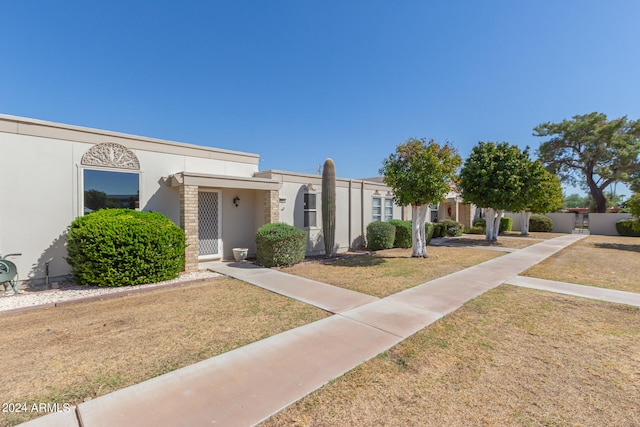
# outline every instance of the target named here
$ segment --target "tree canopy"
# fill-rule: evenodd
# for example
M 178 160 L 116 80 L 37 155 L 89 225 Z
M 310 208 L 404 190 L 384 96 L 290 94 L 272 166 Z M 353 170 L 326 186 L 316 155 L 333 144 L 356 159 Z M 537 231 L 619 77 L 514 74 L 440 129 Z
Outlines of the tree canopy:
M 596 203 L 598 212 L 605 212 L 607 207 L 604 192 L 607 187 L 614 182 L 634 183 L 640 176 L 640 120 L 632 121 L 624 117 L 610 121 L 605 114 L 595 112 L 588 114 L 575 116 L 570 120 L 564 120 L 559 123 L 544 123 L 534 128 L 534 136 L 552 138 L 541 144 L 538 150 L 539 160 L 562 180 L 572 184 L 581 183 L 587 187 Z
M 523 199 L 522 194 L 525 183 L 525 177 L 522 172 L 528 168 L 529 159 L 527 153 L 521 151 L 516 145 L 510 145 L 506 142 L 499 143 L 491 142 L 479 142 L 472 150 L 471 154 L 466 160 L 460 173 L 460 185 L 462 189 L 462 196 L 466 202 L 470 202 L 484 208 L 492 208 L 497 210 L 520 211 L 523 207 Z
M 528 169 L 524 181 L 524 185 L 522 197 L 523 204 L 521 210 L 529 211 L 537 213 L 544 213 L 553 212 L 563 207 L 563 196 L 561 182 L 557 176 L 547 171 L 539 161 L 530 161 Z
M 394 201 L 401 206 L 411 205 L 413 209 L 412 216 L 412 257 L 426 257 L 425 220 L 428 206 L 442 201 L 453 185 L 457 176 L 457 170 L 463 162 L 455 149 L 447 143 L 441 146 L 433 140 L 411 138 L 404 143 L 397 146 L 396 151 L 383 161 L 383 166 L 380 170 L 386 185 L 394 189 Z
M 489 142 L 479 142 L 472 150 L 471 155 L 466 159 L 460 174 L 460 184 L 464 200 L 484 208 L 486 212 L 486 241 L 497 241 L 500 219 L 504 211 L 510 211 L 514 212 L 531 209 L 530 203 L 525 197 L 525 191 L 532 178 L 534 170 L 526 150 L 522 151 L 515 145 L 510 145 L 506 142 L 499 143 Z
M 384 177 L 384 183 L 394 189 L 394 200 L 399 206 L 436 204 L 442 201 L 450 190 L 462 161 L 455 148 L 446 143 L 441 146 L 432 139 L 431 140 L 410 138 L 404 143 L 397 146 L 396 151 L 383 161 L 383 166 L 379 171 Z

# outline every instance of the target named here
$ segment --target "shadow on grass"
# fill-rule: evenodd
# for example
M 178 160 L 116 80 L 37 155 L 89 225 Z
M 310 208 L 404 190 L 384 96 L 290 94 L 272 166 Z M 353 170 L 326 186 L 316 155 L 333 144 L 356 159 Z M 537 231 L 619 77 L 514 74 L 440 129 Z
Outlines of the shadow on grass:
M 606 249 L 611 249 L 627 251 L 640 253 L 640 244 L 634 245 L 629 244 L 613 243 L 595 243 L 594 247 Z
M 386 261 L 381 257 L 373 255 L 361 255 L 345 258 L 340 258 L 332 260 L 327 260 L 322 262 L 324 265 L 338 267 L 369 267 L 384 264 Z

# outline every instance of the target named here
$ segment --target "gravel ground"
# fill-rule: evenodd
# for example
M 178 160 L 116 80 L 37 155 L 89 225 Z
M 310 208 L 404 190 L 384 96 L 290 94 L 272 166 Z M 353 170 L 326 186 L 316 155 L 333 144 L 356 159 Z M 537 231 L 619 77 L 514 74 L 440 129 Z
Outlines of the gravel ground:
M 200 271 L 202 272 L 184 274 L 175 279 L 151 284 L 113 288 L 92 287 L 73 285 L 61 287 L 60 289 L 55 289 L 40 291 L 21 290 L 18 295 L 14 295 L 11 287 L 7 293 L 1 292 L 2 286 L 0 289 L 0 312 L 44 305 L 54 305 L 61 302 L 75 300 L 92 297 L 97 297 L 129 292 L 192 281 L 220 277 L 220 274 L 208 271 Z

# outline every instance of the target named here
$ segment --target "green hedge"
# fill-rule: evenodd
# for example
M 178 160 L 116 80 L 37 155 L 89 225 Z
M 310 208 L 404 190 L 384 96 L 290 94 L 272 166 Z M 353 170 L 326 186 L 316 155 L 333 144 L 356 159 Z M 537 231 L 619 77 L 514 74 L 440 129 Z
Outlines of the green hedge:
M 534 232 L 551 232 L 554 226 L 554 223 L 552 219 L 543 215 L 537 215 L 533 214 L 535 215 L 531 215 L 529 223 L 529 231 Z
M 425 245 L 429 244 L 434 235 L 435 228 L 433 223 L 429 222 L 425 222 L 425 236 L 426 240 Z
M 618 232 L 621 236 L 640 237 L 640 219 L 624 219 L 616 222 L 616 228 Z
M 458 236 L 462 235 L 463 228 L 462 224 L 451 219 L 446 219 L 440 222 L 445 228 L 444 235 L 451 237 Z
M 444 237 L 446 234 L 446 226 L 441 223 L 437 222 L 432 224 L 434 229 L 432 236 L 432 238 L 437 238 Z
M 471 229 L 466 230 L 466 233 L 469 234 L 485 234 L 486 232 L 485 228 L 477 225 L 475 225 L 470 228 Z
M 374 221 L 367 226 L 366 239 L 368 249 L 373 250 L 380 250 L 393 248 L 396 234 L 396 227 L 388 222 Z
M 144 212 L 128 209 L 102 209 L 75 219 L 68 228 L 67 251 L 66 260 L 70 266 L 76 282 L 85 285 L 93 285 L 113 287 L 157 282 L 174 278 L 184 269 L 185 235 L 183 230 L 162 214 L 151 212 Z
M 512 218 L 503 217 L 500 219 L 500 223 L 499 232 L 501 233 L 507 231 L 511 231 L 512 229 L 512 225 L 513 221 Z M 480 218 L 473 223 L 473 227 L 481 227 L 486 233 L 486 219 L 484 218 Z
M 256 234 L 256 253 L 257 263 L 265 267 L 284 266 L 294 265 L 302 261 L 305 257 L 307 241 L 307 234 L 302 230 L 290 225 L 283 223 L 267 224 L 259 228 Z
M 387 222 L 395 227 L 395 237 L 393 247 L 398 248 L 412 248 L 412 221 L 409 221 L 393 219 Z

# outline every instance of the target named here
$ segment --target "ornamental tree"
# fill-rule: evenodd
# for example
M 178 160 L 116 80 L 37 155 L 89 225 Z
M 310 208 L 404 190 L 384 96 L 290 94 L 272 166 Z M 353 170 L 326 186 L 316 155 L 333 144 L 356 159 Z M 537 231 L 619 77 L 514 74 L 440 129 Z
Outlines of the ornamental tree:
M 598 213 L 605 213 L 607 208 L 604 190 L 615 181 L 633 184 L 640 176 L 640 120 L 632 121 L 624 117 L 610 121 L 605 114 L 595 112 L 588 114 L 575 116 L 570 120 L 564 120 L 559 123 L 544 123 L 534 128 L 534 136 L 551 137 L 548 141 L 542 143 L 538 150 L 539 160 L 562 180 L 571 184 L 581 183 L 587 187 L 596 203 Z
M 384 177 L 385 184 L 394 189 L 394 202 L 401 206 L 412 205 L 412 257 L 427 257 L 425 231 L 425 221 L 429 205 L 442 202 L 456 180 L 456 173 L 462 162 L 457 150 L 447 143 L 441 146 L 432 139 L 430 140 L 410 138 L 404 143 L 396 147 L 396 151 L 383 161 L 383 166 L 379 171 Z
M 465 202 L 473 203 L 480 207 L 485 208 L 486 216 L 486 241 L 498 241 L 500 219 L 506 211 L 520 211 L 528 207 L 523 198 L 523 192 L 527 185 L 527 173 L 530 163 L 527 152 L 522 152 L 516 145 L 510 145 L 506 142 L 499 143 L 489 142 L 479 142 L 472 150 L 471 155 L 466 159 L 460 174 L 460 185 Z
M 532 212 L 541 214 L 555 211 L 559 209 L 563 206 L 563 197 L 561 184 L 559 178 L 555 175 L 547 171 L 539 161 L 530 161 L 528 166 L 524 171 L 524 184 L 522 196 L 522 204 L 520 212 L 521 224 L 521 235 L 529 235 L 529 223 Z

